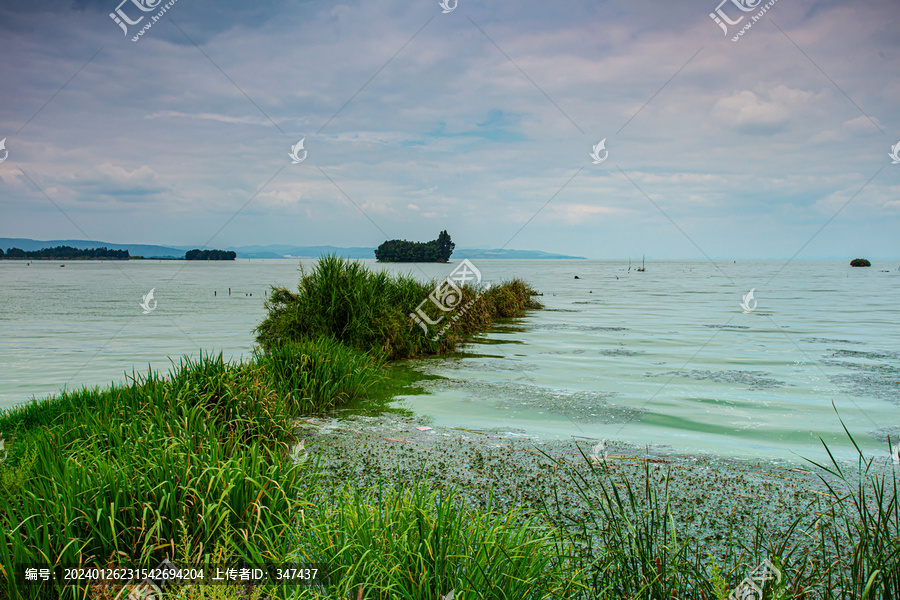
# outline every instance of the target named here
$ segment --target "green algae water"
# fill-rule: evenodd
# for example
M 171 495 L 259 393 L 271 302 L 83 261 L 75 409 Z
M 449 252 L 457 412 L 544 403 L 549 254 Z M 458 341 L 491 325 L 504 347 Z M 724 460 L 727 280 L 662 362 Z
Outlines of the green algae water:
M 888 459 L 888 438 L 900 440 L 900 261 L 874 261 L 872 268 L 851 268 L 848 261 L 650 261 L 642 273 L 624 261 L 475 260 L 485 283 L 520 276 L 542 292 L 545 309 L 504 325 L 465 348 L 471 357 L 418 361 L 419 368 L 442 377 L 422 383 L 430 393 L 397 397 L 394 406 L 414 413 L 425 424 L 504 432 L 515 437 L 612 439 L 682 453 L 793 460 L 822 456 L 820 435 L 835 452 L 849 459 L 854 455 L 834 408 L 865 451 Z M 263 300 L 270 285 L 297 286 L 297 259 L 220 262 L 144 261 L 40 262 L 0 261 L 0 407 L 8 407 L 67 388 L 121 381 L 133 371 L 168 370 L 171 358 L 211 350 L 236 359 L 251 354 L 254 327 L 264 318 Z M 369 259 L 368 266 L 435 280 L 448 276 L 456 264 L 382 265 Z M 147 310 L 140 305 L 151 288 L 155 295 Z M 753 300 L 740 305 L 752 288 Z

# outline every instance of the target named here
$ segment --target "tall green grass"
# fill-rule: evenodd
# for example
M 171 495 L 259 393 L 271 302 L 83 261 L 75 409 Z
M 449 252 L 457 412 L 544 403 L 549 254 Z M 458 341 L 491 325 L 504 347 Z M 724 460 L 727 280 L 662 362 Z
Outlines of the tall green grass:
M 331 256 L 321 258 L 310 272 L 302 271 L 297 292 L 281 287 L 274 287 L 266 302 L 268 314 L 256 330 L 258 343 L 266 350 L 289 341 L 324 338 L 332 338 L 355 349 L 364 351 L 389 359 L 409 358 L 443 353 L 451 350 L 467 337 L 488 327 L 495 319 L 522 316 L 526 309 L 542 307 L 533 297 L 537 293 L 521 280 L 515 280 L 483 291 L 467 285 L 462 288 L 462 297 L 451 315 L 426 334 L 408 315 L 435 290 L 436 282 L 422 283 L 409 276 L 372 271 L 359 262 Z M 435 341 L 438 329 L 449 324 L 449 329 Z
M 328 572 L 337 575 L 329 587 L 331 592 L 342 598 L 356 598 L 360 588 L 365 599 L 437 600 L 453 591 L 454 599 L 529 599 L 570 597 L 579 587 L 570 561 L 550 530 L 537 518 L 514 511 L 495 515 L 466 508 L 456 501 L 453 491 L 430 492 L 422 485 L 403 488 L 392 487 L 371 491 L 350 487 L 335 489 L 314 508 L 306 512 L 304 526 L 299 529 L 297 543 L 312 561 L 328 566 Z
M 257 349 L 254 354 L 254 365 L 262 371 L 278 396 L 290 402 L 299 413 L 323 412 L 364 397 L 371 387 L 382 380 L 381 362 L 368 354 L 350 349 L 332 338 L 323 337 L 315 340 L 288 341 L 270 346 L 265 349 Z
M 635 485 L 625 475 L 614 472 L 608 463 L 585 460 L 589 469 L 569 473 L 584 510 L 580 519 L 569 518 L 556 500 L 549 500 L 543 509 L 548 521 L 558 526 L 558 534 L 574 546 L 575 567 L 584 573 L 587 599 L 667 599 L 726 600 L 739 583 L 764 560 L 769 560 L 782 572 L 779 580 L 768 583 L 763 592 L 765 600 L 895 600 L 900 597 L 900 498 L 897 483 L 900 473 L 864 456 L 847 430 L 848 437 L 860 455 L 857 469 L 842 466 L 827 449 L 831 464 L 811 463 L 833 497 L 788 510 L 797 516 L 782 530 L 770 529 L 765 515 L 759 515 L 750 538 L 738 538 L 734 531 L 724 532 L 732 545 L 726 557 L 713 558 L 707 550 L 684 534 L 674 519 L 668 481 L 677 474 L 670 471 L 662 486 L 651 477 L 649 462 L 644 465 L 643 485 Z
M 184 359 L 164 378 L 155 373 L 132 377 L 130 384 L 76 391 L 0 413 L 0 428 L 10 440 L 10 456 L 0 467 L 0 526 L 6 534 L 0 540 L 0 597 L 16 598 L 31 593 L 14 579 L 24 565 L 101 565 L 118 562 L 155 566 L 164 557 L 173 557 L 178 535 L 185 531 L 191 547 L 209 548 L 219 544 L 239 559 L 250 561 L 277 560 L 289 552 L 283 541 L 316 478 L 314 471 L 293 464 L 286 450 L 294 438 L 293 418 L 303 413 L 326 410 L 360 395 L 381 377 L 375 363 L 367 356 L 331 341 L 286 344 L 244 364 L 225 362 L 221 356 L 201 355 L 198 360 Z

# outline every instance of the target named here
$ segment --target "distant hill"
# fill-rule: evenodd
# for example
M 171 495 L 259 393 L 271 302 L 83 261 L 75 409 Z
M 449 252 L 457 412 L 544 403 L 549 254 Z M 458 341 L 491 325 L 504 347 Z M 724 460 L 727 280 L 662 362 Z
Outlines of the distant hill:
M 453 254 L 452 258 L 460 259 L 464 258 L 473 259 L 489 259 L 493 258 L 498 259 L 586 259 L 582 256 L 574 256 L 544 252 L 535 250 L 524 250 L 504 249 L 500 250 L 494 249 L 458 249 Z
M 139 244 L 115 244 L 99 241 L 95 242 L 84 240 L 51 240 L 43 241 L 24 238 L 0 238 L 0 248 L 5 249 L 15 247 L 28 251 L 63 245 L 82 249 L 87 248 L 106 247 L 112 250 L 128 250 L 132 256 L 142 256 L 146 258 L 183 258 L 186 252 L 198 246 L 166 246 Z M 352 259 L 375 259 L 373 247 L 298 246 L 275 244 L 271 245 L 253 245 L 224 248 L 236 252 L 238 258 L 316 258 L 324 254 L 333 254 Z M 572 256 L 533 250 L 495 249 L 473 249 L 457 248 L 452 255 L 450 261 L 466 258 L 478 259 L 585 259 L 580 256 Z
M 256 245 L 232 247 L 226 249 L 236 251 L 239 258 L 282 258 L 286 257 L 307 258 L 316 258 L 324 254 L 335 254 L 339 256 L 353 259 L 374 258 L 374 248 L 362 247 L 337 247 L 328 245 L 320 246 L 305 246 L 271 245 L 264 246 Z

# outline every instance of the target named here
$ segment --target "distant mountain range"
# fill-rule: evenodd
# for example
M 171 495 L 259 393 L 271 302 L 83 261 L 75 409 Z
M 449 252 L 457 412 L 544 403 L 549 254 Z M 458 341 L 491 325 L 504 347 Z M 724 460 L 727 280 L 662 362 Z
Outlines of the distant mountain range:
M 128 250 L 131 256 L 142 256 L 146 258 L 184 258 L 185 252 L 198 246 L 167 246 L 140 244 L 118 244 L 80 240 L 51 240 L 43 241 L 24 238 L 0 238 L 0 248 L 6 249 L 14 247 L 27 251 L 32 251 L 55 246 L 68 246 L 81 249 L 103 247 L 116 250 Z M 334 254 L 348 258 L 374 258 L 374 248 L 361 247 L 309 246 L 276 245 L 256 245 L 222 248 L 217 249 L 236 251 L 238 258 L 315 258 L 325 254 Z M 454 251 L 451 259 L 585 259 L 580 256 L 572 256 L 529 250 L 497 249 L 467 249 L 461 248 Z

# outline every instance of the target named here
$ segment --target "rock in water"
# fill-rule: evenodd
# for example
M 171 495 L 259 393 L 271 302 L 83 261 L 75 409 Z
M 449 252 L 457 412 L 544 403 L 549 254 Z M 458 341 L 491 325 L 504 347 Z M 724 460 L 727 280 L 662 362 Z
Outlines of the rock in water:
M 871 265 L 870 261 L 866 259 L 862 258 L 856 258 L 851 261 L 850 264 L 851 267 L 870 267 Z

